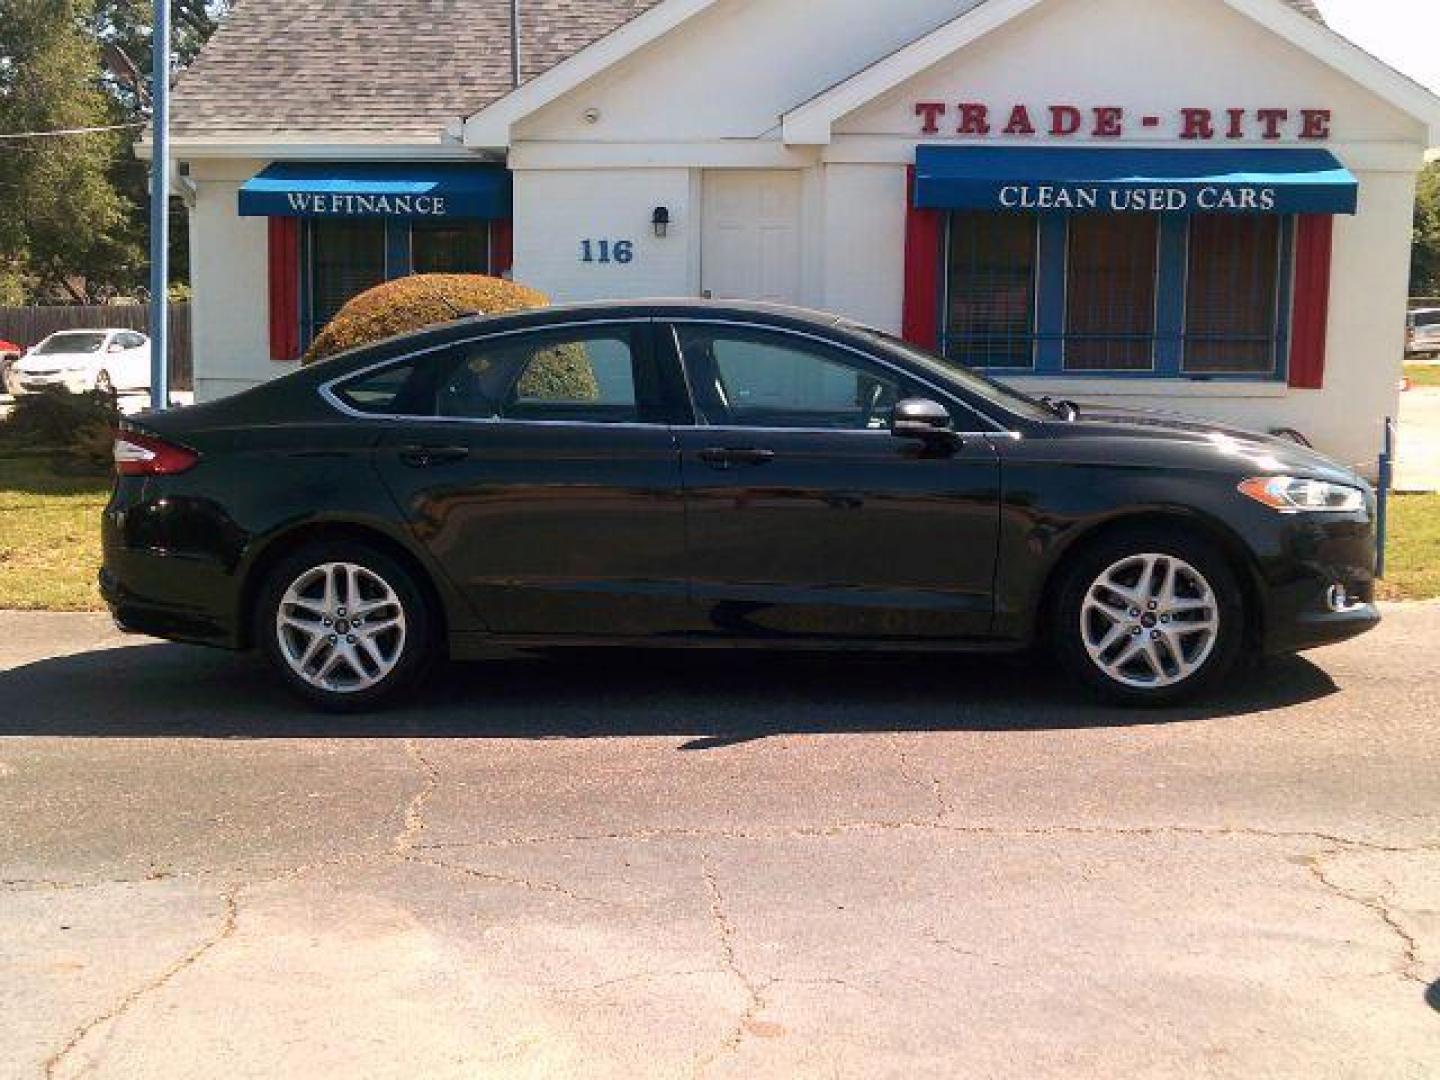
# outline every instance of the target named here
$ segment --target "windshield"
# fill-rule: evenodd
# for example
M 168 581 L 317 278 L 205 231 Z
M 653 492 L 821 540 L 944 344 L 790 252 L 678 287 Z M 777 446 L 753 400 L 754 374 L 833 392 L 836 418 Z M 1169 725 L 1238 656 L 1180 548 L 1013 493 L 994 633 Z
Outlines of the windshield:
M 106 333 L 67 332 L 53 335 L 40 344 L 34 351 L 36 355 L 96 353 L 102 349 L 106 338 Z
M 1056 411 L 1035 398 L 1007 386 L 954 362 L 922 349 L 891 334 L 868 327 L 857 327 L 858 332 L 873 338 L 893 351 L 902 354 L 908 359 L 983 399 L 1026 419 L 1053 421 L 1057 416 Z
M 1429 328 L 1430 327 L 1440 326 L 1440 310 L 1426 310 L 1415 312 L 1412 316 L 1412 323 L 1417 327 Z

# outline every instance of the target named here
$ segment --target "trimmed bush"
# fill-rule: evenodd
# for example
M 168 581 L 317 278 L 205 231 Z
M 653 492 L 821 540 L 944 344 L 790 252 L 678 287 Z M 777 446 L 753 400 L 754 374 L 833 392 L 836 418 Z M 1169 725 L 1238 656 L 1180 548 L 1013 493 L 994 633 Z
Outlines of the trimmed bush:
M 74 395 L 59 388 L 16 397 L 10 416 L 0 423 L 0 442 L 16 449 L 43 447 L 68 447 L 75 443 L 87 429 L 104 428 L 107 432 L 118 422 L 119 414 L 115 395 L 94 391 Z
M 317 337 L 303 358 L 303 364 L 319 361 L 343 351 L 453 320 L 460 314 L 497 314 L 548 306 L 548 297 L 533 289 L 497 278 L 478 275 L 428 274 L 407 277 L 379 285 L 351 299 Z

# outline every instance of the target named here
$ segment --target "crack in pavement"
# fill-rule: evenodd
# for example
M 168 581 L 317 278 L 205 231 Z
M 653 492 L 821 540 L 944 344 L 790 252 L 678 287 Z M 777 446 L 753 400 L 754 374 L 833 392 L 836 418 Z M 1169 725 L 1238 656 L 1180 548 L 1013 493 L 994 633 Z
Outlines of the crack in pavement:
M 744 1040 L 747 1029 L 764 1009 L 763 986 L 757 986 L 738 963 L 734 947 L 735 928 L 727 913 L 723 895 L 707 854 L 702 852 L 701 871 L 709 896 L 709 911 L 717 937 L 724 968 L 745 992 L 747 1004 L 726 1039 L 716 1048 L 696 1063 L 692 1074 L 697 1077 L 703 1075 L 720 1057 L 736 1052 Z
M 160 975 L 132 990 L 105 1012 L 91 1019 L 77 1028 L 66 1043 L 45 1060 L 42 1066 L 42 1075 L 48 1080 L 53 1080 L 68 1057 L 76 1051 L 89 1034 L 102 1025 L 118 1020 L 131 1010 L 145 996 L 161 989 L 182 972 L 190 968 L 209 952 L 234 934 L 238 923 L 239 908 L 238 899 L 241 887 L 236 886 L 220 895 L 226 907 L 218 930 L 163 971 Z M 78 1076 L 91 1070 L 86 1066 Z
M 1313 878 L 1331 893 L 1361 907 L 1378 918 L 1400 942 L 1400 962 L 1392 967 L 1390 974 L 1427 987 L 1428 982 L 1418 970 L 1422 964 L 1417 940 L 1396 917 L 1384 893 L 1365 895 L 1345 888 L 1326 875 L 1323 861 L 1342 852 L 1334 850 L 1328 850 L 1307 857 L 1305 864 Z
M 403 827 L 393 840 L 391 851 L 393 855 L 402 857 L 416 846 L 415 841 L 426 828 L 425 811 L 427 803 L 439 785 L 440 775 L 437 767 L 423 755 L 416 740 L 412 737 L 404 740 L 403 746 L 408 757 L 422 776 L 421 786 L 406 804 L 403 816 Z
M 598 992 L 613 987 L 639 982 L 697 977 L 704 975 L 729 974 L 715 967 L 668 971 L 645 971 L 609 979 L 596 983 L 579 986 L 558 988 L 554 993 L 558 996 L 578 995 Z
M 414 855 L 402 855 L 402 861 L 410 864 L 428 866 L 493 884 L 523 889 L 527 891 L 551 894 L 565 897 L 576 902 L 609 907 L 620 907 L 615 902 L 578 893 L 558 883 L 546 880 L 507 875 Z
M 999 838 L 1042 837 L 1046 836 L 1157 837 L 1172 835 L 1214 839 L 1248 838 L 1258 840 L 1318 842 L 1347 849 L 1396 854 L 1409 854 L 1440 849 L 1440 838 L 1411 845 L 1393 845 L 1310 830 L 1268 830 L 1251 826 L 1216 826 L 1167 824 L 1124 826 L 1092 826 L 1059 824 L 1028 826 L 968 825 L 925 819 L 864 820 L 814 826 L 778 827 L 757 830 L 692 828 L 645 828 L 594 833 L 566 834 L 558 833 L 475 841 L 458 841 L 416 845 L 416 850 L 498 850 L 536 845 L 677 840 L 769 842 L 790 839 L 830 838 L 854 833 L 927 830 Z
M 936 821 L 940 821 L 950 812 L 939 777 L 932 775 L 926 780 L 913 772 L 909 755 L 900 742 L 898 735 L 892 734 L 888 740 L 897 757 L 901 777 L 916 787 L 927 787 L 936 805 L 935 816 Z

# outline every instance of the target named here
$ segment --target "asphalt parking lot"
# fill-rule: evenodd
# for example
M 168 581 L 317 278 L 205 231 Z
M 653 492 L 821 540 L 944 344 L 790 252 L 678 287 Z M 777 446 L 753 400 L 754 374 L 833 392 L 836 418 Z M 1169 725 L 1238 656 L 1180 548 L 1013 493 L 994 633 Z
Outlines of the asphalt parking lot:
M 472 666 L 444 671 L 413 708 L 359 720 L 315 716 L 292 705 L 253 660 L 116 636 L 100 616 L 0 615 L 0 1076 L 119 1077 L 1436 1077 L 1440 1066 L 1440 605 L 1392 607 L 1381 633 L 1244 677 L 1211 707 L 1144 715 L 1078 704 L 1041 664 L 990 660 L 619 654 Z

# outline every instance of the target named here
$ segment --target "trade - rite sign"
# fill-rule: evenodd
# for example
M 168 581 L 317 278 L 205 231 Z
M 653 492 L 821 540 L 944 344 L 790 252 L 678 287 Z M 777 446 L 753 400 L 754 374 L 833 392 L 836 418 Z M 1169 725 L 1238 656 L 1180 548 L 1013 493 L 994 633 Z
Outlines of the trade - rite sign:
M 1097 139 L 1119 139 L 1139 129 L 1161 133 L 1172 130 L 1177 138 L 1188 141 L 1207 141 L 1256 139 L 1276 141 L 1289 137 L 1309 141 L 1327 141 L 1331 136 L 1332 110 L 1315 108 L 1226 108 L 1188 107 L 1169 118 L 1157 113 L 1134 115 L 1117 106 L 1082 107 L 1062 103 L 1035 109 L 1023 103 L 1000 109 L 984 103 L 964 102 L 954 105 L 938 101 L 921 101 L 913 107 L 924 135 L 948 134 L 966 137 L 1059 138 L 1086 136 Z

